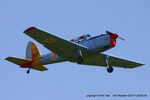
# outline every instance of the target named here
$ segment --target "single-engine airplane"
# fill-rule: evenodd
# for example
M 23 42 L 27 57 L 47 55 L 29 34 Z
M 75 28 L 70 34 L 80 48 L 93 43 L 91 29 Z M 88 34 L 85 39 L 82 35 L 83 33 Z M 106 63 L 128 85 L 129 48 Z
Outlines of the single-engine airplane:
M 84 65 L 104 66 L 106 67 L 108 72 L 110 73 L 113 72 L 113 67 L 111 66 L 126 68 L 134 68 L 145 64 L 142 64 L 137 62 L 131 61 L 116 57 L 105 54 L 103 52 L 112 48 L 116 46 L 116 39 L 119 38 L 125 41 L 125 39 L 120 37 L 119 37 L 117 33 L 113 33 L 108 31 L 105 32 L 108 34 L 103 34 L 93 37 L 92 37 L 88 34 L 86 34 L 76 38 L 69 41 L 65 39 L 59 37 L 52 34 L 50 34 L 34 27 L 30 27 L 24 31 L 25 34 L 34 39 L 45 47 L 52 52 L 42 55 L 40 53 L 37 47 L 34 43 L 30 41 L 27 46 L 26 51 L 26 59 L 24 59 L 13 57 L 7 57 L 6 60 L 16 64 L 20 66 L 22 68 L 28 68 L 27 73 L 29 73 L 31 68 L 32 69 L 43 71 L 48 70 L 47 68 L 43 66 L 43 65 L 61 62 L 68 61 Z

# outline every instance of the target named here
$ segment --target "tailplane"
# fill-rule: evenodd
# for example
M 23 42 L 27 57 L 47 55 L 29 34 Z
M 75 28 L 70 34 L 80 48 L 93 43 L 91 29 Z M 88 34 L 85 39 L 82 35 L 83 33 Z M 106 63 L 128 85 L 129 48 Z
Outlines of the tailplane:
M 13 57 L 7 57 L 5 60 L 9 61 L 17 65 L 24 65 L 24 64 L 32 62 L 33 61 L 29 59 L 25 59 Z
M 30 69 L 34 69 L 40 71 L 42 71 L 49 70 L 41 64 L 40 59 L 42 57 L 40 53 L 38 48 L 37 47 L 34 43 L 30 41 L 27 46 L 26 51 L 26 59 L 19 58 L 13 57 L 7 57 L 5 60 L 9 61 L 15 64 L 20 66 L 22 68 L 28 68 L 27 73 L 31 72 L 30 71 Z

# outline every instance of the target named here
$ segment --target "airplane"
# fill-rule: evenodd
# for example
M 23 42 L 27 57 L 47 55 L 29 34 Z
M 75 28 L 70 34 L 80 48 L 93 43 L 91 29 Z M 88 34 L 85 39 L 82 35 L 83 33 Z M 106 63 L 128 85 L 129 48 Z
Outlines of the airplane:
M 47 53 L 43 55 L 40 54 L 39 50 L 36 45 L 36 44 L 30 41 L 27 45 L 26 52 L 26 59 L 19 58 L 13 57 L 7 57 L 5 60 L 9 61 L 20 66 L 20 68 L 28 68 L 27 73 L 28 74 L 30 73 L 30 69 L 32 69 L 40 71 L 45 71 L 49 69 L 45 67 L 44 66 L 44 65 L 56 63 L 63 62 L 67 61 L 83 65 L 103 66 L 106 67 L 108 73 L 114 72 L 113 71 L 113 66 L 123 68 L 135 68 L 144 65 L 144 64 L 128 60 L 113 56 L 103 53 L 103 52 L 112 48 L 116 46 L 116 39 L 119 38 L 125 41 L 125 39 L 120 37 L 117 33 L 113 33 L 106 30 L 106 34 L 103 34 L 96 36 L 93 37 L 88 34 L 83 35 L 79 37 L 75 38 L 71 40 L 67 40 L 49 33 L 41 30 L 35 27 L 30 27 L 24 31 L 24 33 L 35 40 L 40 43 L 46 48 L 52 52 L 48 53 Z

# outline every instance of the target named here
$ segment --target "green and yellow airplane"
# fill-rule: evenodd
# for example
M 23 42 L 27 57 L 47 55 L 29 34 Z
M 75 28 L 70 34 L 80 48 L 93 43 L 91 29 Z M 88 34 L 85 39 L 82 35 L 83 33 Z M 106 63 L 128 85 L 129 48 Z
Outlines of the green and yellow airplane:
M 113 71 L 113 67 L 112 66 L 124 68 L 134 68 L 145 64 L 142 64 L 137 62 L 131 61 L 116 57 L 105 54 L 103 52 L 112 48 L 116 46 L 116 39 L 119 38 L 123 40 L 126 40 L 123 38 L 119 37 L 117 33 L 113 33 L 108 31 L 105 32 L 108 34 L 97 35 L 99 36 L 92 37 L 88 34 L 86 34 L 76 38 L 69 41 L 65 39 L 59 37 L 52 34 L 50 34 L 34 27 L 30 27 L 24 31 L 25 34 L 34 39 L 45 47 L 52 52 L 42 55 L 40 53 L 37 47 L 34 43 L 30 41 L 27 46 L 26 53 L 26 59 L 24 59 L 13 57 L 7 57 L 6 60 L 18 65 L 22 68 L 28 68 L 27 73 L 29 73 L 31 68 L 36 70 L 43 71 L 49 70 L 47 68 L 43 66 L 43 65 L 61 62 L 68 61 L 84 65 L 104 66 L 106 67 L 108 72 L 110 73 Z

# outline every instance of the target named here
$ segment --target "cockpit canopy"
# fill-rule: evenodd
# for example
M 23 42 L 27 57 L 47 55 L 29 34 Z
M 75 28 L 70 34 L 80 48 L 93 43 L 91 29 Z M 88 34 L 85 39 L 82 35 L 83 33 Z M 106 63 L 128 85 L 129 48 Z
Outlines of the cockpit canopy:
M 79 37 L 73 39 L 70 41 L 76 42 L 80 42 L 86 40 L 87 40 L 92 37 L 88 34 L 84 34 L 86 35 L 83 35 Z

